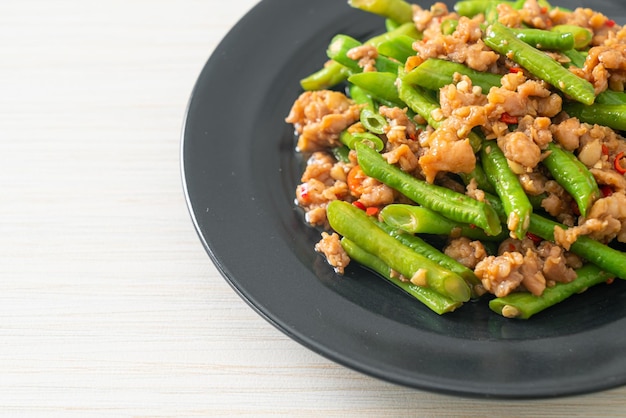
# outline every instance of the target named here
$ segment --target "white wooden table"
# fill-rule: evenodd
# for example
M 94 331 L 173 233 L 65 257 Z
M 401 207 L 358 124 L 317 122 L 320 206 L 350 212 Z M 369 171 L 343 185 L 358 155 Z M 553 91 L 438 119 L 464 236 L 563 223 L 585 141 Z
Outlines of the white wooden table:
M 360 374 L 333 363 L 299 345 L 268 324 L 237 296 L 211 263 L 193 229 L 183 198 L 179 166 L 180 131 L 186 104 L 193 85 L 205 61 L 229 28 L 254 5 L 255 0 L 19 0 L 2 0 L 0 10 L 0 416 L 261 416 L 265 415 L 382 417 L 387 416 L 618 416 L 626 413 L 626 387 L 592 395 L 550 400 L 509 402 L 461 399 L 398 387 Z

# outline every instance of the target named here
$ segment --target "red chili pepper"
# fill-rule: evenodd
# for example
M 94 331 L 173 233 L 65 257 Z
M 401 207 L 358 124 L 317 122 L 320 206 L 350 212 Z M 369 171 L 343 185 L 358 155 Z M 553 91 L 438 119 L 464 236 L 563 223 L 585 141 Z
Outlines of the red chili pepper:
M 621 159 L 624 157 L 624 153 L 623 151 L 619 153 L 618 153 L 614 160 L 614 167 L 617 172 L 621 174 L 625 174 L 626 172 L 626 168 L 623 167 L 620 163 Z
M 610 28 L 615 26 L 616 22 L 614 20 L 610 19 L 608 19 L 605 23 L 607 27 L 611 27 Z
M 539 245 L 543 240 L 542 238 L 536 235 L 529 232 L 527 232 L 526 235 L 526 237 L 530 239 L 535 245 Z
M 606 144 L 602 144 L 601 146 L 602 150 L 602 154 L 608 156 L 609 154 L 609 150 L 607 145 Z
M 613 283 L 615 279 L 616 278 L 610 278 L 606 280 L 605 283 L 609 285 Z
M 519 67 L 510 67 L 509 70 L 510 73 L 518 73 L 523 72 L 523 69 Z
M 613 189 L 610 187 L 608 186 L 604 186 L 600 188 L 601 194 L 602 192 L 603 197 L 607 197 L 612 195 L 613 193 Z
M 546 14 L 548 11 L 548 7 L 545 7 L 545 6 L 541 8 L 540 11 L 542 14 Z
M 306 184 L 302 184 L 300 187 L 300 195 L 302 200 L 304 201 L 308 201 L 309 199 L 309 193 L 308 188 Z
M 354 206 L 360 209 L 365 211 L 366 209 L 365 205 L 359 201 L 357 200 L 352 203 Z
M 517 124 L 518 122 L 518 118 L 514 116 L 512 116 L 506 112 L 505 112 L 501 115 L 500 120 L 500 121 L 505 123 L 508 124 Z
M 373 207 L 367 207 L 366 212 L 367 215 L 370 216 L 374 216 L 378 214 L 379 210 L 379 208 L 377 207 L 371 206 Z

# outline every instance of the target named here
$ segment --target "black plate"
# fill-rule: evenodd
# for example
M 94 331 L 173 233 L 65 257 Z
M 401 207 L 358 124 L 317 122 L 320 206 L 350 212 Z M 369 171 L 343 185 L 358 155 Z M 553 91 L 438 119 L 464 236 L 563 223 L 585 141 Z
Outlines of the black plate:
M 294 192 L 304 163 L 294 153 L 293 130 L 283 121 L 300 90 L 299 80 L 321 66 L 325 59 L 325 48 L 332 35 L 342 32 L 363 39 L 383 30 L 383 19 L 350 8 L 344 0 L 264 0 L 251 10 L 222 41 L 201 72 L 188 106 L 181 152 L 185 190 L 192 218 L 207 252 L 227 281 L 258 313 L 290 337 L 323 356 L 368 375 L 415 388 L 472 397 L 537 398 L 578 394 L 606 389 L 626 383 L 626 287 L 623 282 L 599 286 L 527 321 L 507 320 L 491 312 L 484 301 L 467 305 L 455 312 L 440 318 L 389 284 L 358 267 L 353 267 L 341 278 L 312 250 L 319 233 L 303 224 L 300 212 L 294 208 Z M 617 1 L 567 1 L 560 5 L 595 7 L 619 22 L 626 21 Z

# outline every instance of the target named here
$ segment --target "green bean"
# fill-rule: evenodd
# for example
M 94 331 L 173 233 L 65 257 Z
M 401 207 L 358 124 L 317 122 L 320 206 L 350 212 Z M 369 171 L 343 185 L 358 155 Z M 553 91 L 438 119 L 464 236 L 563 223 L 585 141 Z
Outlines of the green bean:
M 464 302 L 469 300 L 471 295 L 470 288 L 462 277 L 457 274 L 446 269 L 402 244 L 377 226 L 366 213 L 347 202 L 339 200 L 334 200 L 327 205 L 327 213 L 329 224 L 337 233 L 354 242 L 364 250 L 375 255 L 391 268 L 407 278 L 424 285 L 456 302 Z
M 377 48 L 379 53 L 383 55 L 394 59 L 400 62 L 405 62 L 410 57 L 416 54 L 416 52 L 412 46 L 416 39 L 406 35 L 401 35 L 387 41 L 381 43 Z
M 404 81 L 403 77 L 397 78 L 396 85 L 399 99 L 406 104 L 409 108 L 426 120 L 429 125 L 436 129 L 440 125 L 441 121 L 437 120 L 433 117 L 433 112 L 440 108 L 439 104 L 436 100 L 429 96 L 427 92 L 422 88 L 418 86 L 412 86 L 408 83 Z
M 472 270 L 462 264 L 455 259 L 442 252 L 416 235 L 406 233 L 390 226 L 382 222 L 377 221 L 376 224 L 387 233 L 405 245 L 445 268 L 454 272 L 463 277 L 471 288 L 473 297 L 477 297 L 485 292 L 482 283 Z
M 583 163 L 578 160 L 575 155 L 561 148 L 553 143 L 549 143 L 547 148 L 549 151 L 547 157 L 542 160 L 542 164 L 549 170 L 553 178 L 573 197 L 577 204 L 581 215 L 586 216 L 588 211 L 596 200 L 600 197 L 600 191 L 594 177 Z
M 458 20 L 449 18 L 444 20 L 441 23 L 441 30 L 443 35 L 451 35 L 455 32 L 457 27 L 458 27 Z
M 338 34 L 333 37 L 327 49 L 327 54 L 330 59 L 343 65 L 353 72 L 360 72 L 363 70 L 359 64 L 359 60 L 354 60 L 348 56 L 350 50 L 362 46 L 363 44 L 357 40 L 345 34 Z M 397 72 L 399 65 L 398 61 L 393 61 L 386 57 L 379 55 L 375 60 L 375 66 L 378 71 L 389 72 Z
M 408 36 L 412 38 L 417 40 L 422 38 L 422 33 L 418 31 L 415 25 L 412 21 L 400 24 L 397 28 L 390 31 L 385 32 L 373 37 L 368 40 L 364 42 L 364 44 L 371 45 L 377 48 L 381 44 L 395 38 L 399 36 Z
M 505 232 L 495 236 L 488 235 L 481 229 L 470 224 L 453 221 L 432 210 L 425 207 L 405 204 L 391 204 L 384 207 L 380 213 L 380 219 L 389 226 L 414 234 L 429 234 L 451 236 L 463 236 L 474 240 L 501 241 L 507 237 Z
M 347 79 L 351 72 L 347 68 L 335 61 L 330 61 L 327 65 L 300 80 L 301 87 L 306 91 L 326 89 L 337 85 Z M 409 36 L 418 39 L 422 36 L 417 30 L 413 22 L 408 22 L 400 25 L 395 29 L 373 37 L 366 41 L 365 44 L 372 45 L 376 47 L 382 43 L 392 39 L 397 36 Z
M 367 132 L 359 132 L 351 133 L 344 129 L 340 135 L 340 142 L 352 150 L 356 149 L 356 144 L 362 142 L 369 144 L 377 151 L 382 151 L 384 147 L 384 143 L 381 138 L 371 133 Z
M 373 99 L 366 91 L 355 85 L 350 85 L 349 90 L 351 98 L 358 104 L 364 105 L 363 106 L 360 113 L 360 121 L 367 130 L 375 134 L 384 134 L 386 126 L 388 125 L 387 120 L 377 111 L 377 107 Z
M 555 25 L 549 30 L 556 33 L 569 33 L 573 36 L 574 42 L 573 48 L 577 50 L 583 49 L 587 47 L 591 41 L 593 37 L 593 33 L 588 29 L 575 25 L 567 25 L 564 24 L 560 25 Z
M 364 72 L 352 74 L 348 79 L 350 83 L 355 85 L 368 92 L 373 98 L 382 103 L 387 103 L 401 108 L 406 106 L 400 98 L 396 86 L 397 75 L 395 73 L 381 72 Z
M 612 278 L 612 275 L 603 271 L 598 267 L 592 264 L 588 264 L 576 270 L 577 275 L 576 279 L 568 283 L 558 283 L 551 287 L 546 287 L 540 296 L 536 296 L 528 292 L 520 292 L 512 293 L 506 296 L 493 299 L 488 303 L 491 310 L 506 317 L 512 318 L 527 319 L 534 315 L 551 307 L 575 294 L 580 293 L 593 286 L 603 283 Z
M 595 99 L 595 93 L 593 85 L 588 81 L 577 76 L 562 66 L 555 60 L 544 53 L 518 39 L 511 30 L 498 22 L 494 22 L 487 30 L 483 38 L 485 44 L 497 52 L 507 57 L 526 69 L 535 76 L 549 83 L 575 100 L 588 105 L 592 104 Z
M 568 31 L 561 32 L 544 30 L 531 28 L 510 28 L 517 38 L 529 45 L 542 50 L 551 50 L 566 51 L 574 48 L 575 44 L 575 39 L 574 34 Z
M 484 24 L 487 25 L 492 23 L 498 21 L 499 16 L 498 7 L 499 2 L 491 2 L 485 7 L 484 16 Z M 483 29 L 484 31 L 484 26 Z
M 462 302 L 454 301 L 444 296 L 429 288 L 415 285 L 409 281 L 401 280 L 388 265 L 376 256 L 364 250 L 351 240 L 344 237 L 341 240 L 341 245 L 351 259 L 377 273 L 419 301 L 434 312 L 440 315 L 453 311 L 463 305 Z
M 476 71 L 462 64 L 436 58 L 428 58 L 422 63 L 404 75 L 403 81 L 412 85 L 417 85 L 432 90 L 438 90 L 447 85 L 454 83 L 454 76 L 456 73 L 468 76 L 471 80 L 473 85 L 481 87 L 483 93 L 487 94 L 491 87 L 501 87 L 501 76 L 496 74 L 485 72 Z
M 387 31 L 391 31 L 397 29 L 400 25 L 400 23 L 388 18 L 386 18 L 385 21 L 385 28 Z
M 489 235 L 498 235 L 502 230 L 500 222 L 496 213 L 489 205 L 447 188 L 428 183 L 413 176 L 403 171 L 398 167 L 388 163 L 378 152 L 364 144 L 356 143 L 356 149 L 358 162 L 365 174 L 378 180 L 403 194 L 414 202 L 440 213 L 448 218 L 461 223 L 473 224 L 482 229 Z
M 593 105 L 587 106 L 581 103 L 563 103 L 563 109 L 569 116 L 578 118 L 580 121 L 592 124 L 597 124 L 606 126 L 618 130 L 626 130 L 626 104 L 614 104 L 594 103 Z
M 375 14 L 392 20 L 399 23 L 412 22 L 413 13 L 411 4 L 403 0 L 349 0 L 348 2 L 351 7 Z
M 332 61 L 325 66 L 313 73 L 300 80 L 301 87 L 306 91 L 321 90 L 332 87 L 342 82 L 349 76 L 350 72 L 348 68 L 336 62 Z
M 597 95 L 595 104 L 607 104 L 622 105 L 626 104 L 626 92 L 610 90 L 606 90 Z
M 586 57 L 579 51 L 575 49 L 570 49 L 568 50 L 561 51 L 562 54 L 566 56 L 570 61 L 569 65 L 570 64 L 576 67 L 581 68 L 584 66 Z
M 479 14 L 484 14 L 489 6 L 490 4 L 507 3 L 513 6 L 514 2 L 512 1 L 484 0 L 462 0 L 455 3 L 454 9 L 460 16 L 473 17 Z
M 490 143 L 486 142 L 482 147 L 480 155 L 483 169 L 496 191 L 501 200 L 507 216 L 507 226 L 513 237 L 520 239 L 524 238 L 529 225 L 529 217 L 533 210 L 529 200 L 517 177 L 510 168 L 507 160 L 503 152 L 495 142 Z
M 348 163 L 350 162 L 349 155 L 350 150 L 347 146 L 343 145 L 332 148 L 332 153 L 336 160 L 341 162 Z

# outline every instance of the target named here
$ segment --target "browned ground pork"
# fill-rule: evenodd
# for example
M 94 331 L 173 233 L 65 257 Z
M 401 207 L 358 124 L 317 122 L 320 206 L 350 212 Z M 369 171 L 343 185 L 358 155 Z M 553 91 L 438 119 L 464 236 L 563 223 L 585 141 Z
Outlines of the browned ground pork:
M 293 105 L 285 122 L 293 124 L 298 134 L 298 140 L 297 149 L 303 152 L 311 152 L 330 148 L 339 144 L 339 136 L 342 131 L 359 119 L 360 113 L 360 107 L 342 93 L 326 90 L 302 93 Z

